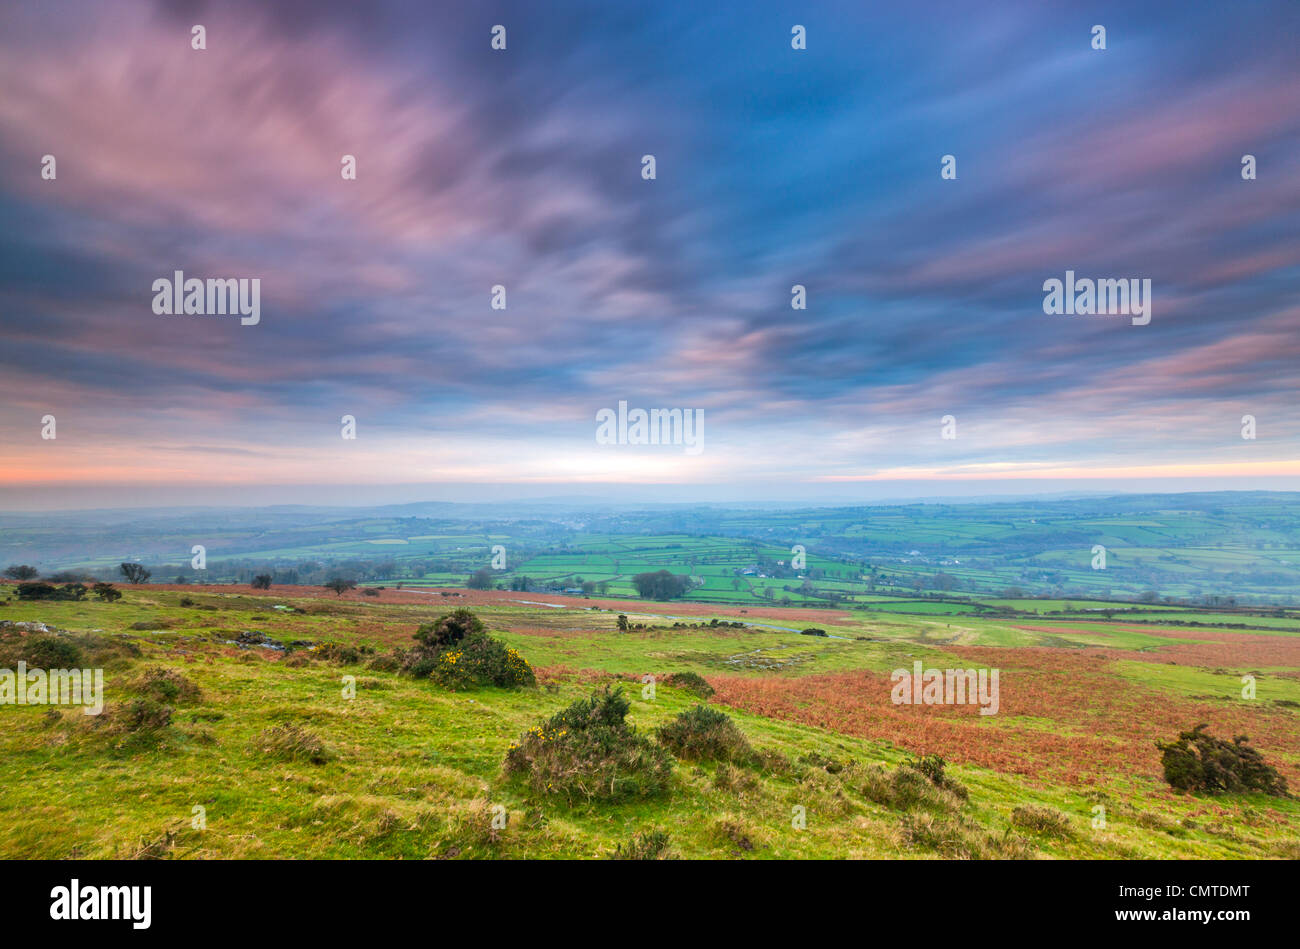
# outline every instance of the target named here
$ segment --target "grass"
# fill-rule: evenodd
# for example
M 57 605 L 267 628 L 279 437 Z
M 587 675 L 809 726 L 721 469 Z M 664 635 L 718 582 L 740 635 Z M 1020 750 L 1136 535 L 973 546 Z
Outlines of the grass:
M 0 753 L 6 763 L 6 792 L 0 799 L 0 857 L 337 857 L 341 858 L 604 857 L 656 833 L 667 834 L 673 855 L 688 858 L 930 858 L 964 854 L 1073 858 L 1277 857 L 1295 851 L 1300 802 L 1253 796 L 1215 799 L 1173 794 L 1155 774 L 1115 773 L 1102 790 L 1053 778 L 949 761 L 947 775 L 969 789 L 969 801 L 924 819 L 871 796 L 869 768 L 892 774 L 909 756 L 900 746 L 841 730 L 833 720 L 816 723 L 723 708 L 755 752 L 747 763 L 694 760 L 675 763 L 669 793 L 653 800 L 571 805 L 537 797 L 501 772 L 506 750 L 520 733 L 606 682 L 622 681 L 632 705 L 627 719 L 648 736 L 701 700 L 661 678 L 671 672 L 796 682 L 812 676 L 908 666 L 913 655 L 929 664 L 963 660 L 940 645 L 954 635 L 947 623 L 922 617 L 859 615 L 846 625 L 819 624 L 843 640 L 770 631 L 663 627 L 619 635 L 610 613 L 528 607 L 503 594 L 476 613 L 542 672 L 536 689 L 448 692 L 429 682 L 355 665 L 286 661 L 276 650 L 228 644 L 240 630 L 260 630 L 276 641 L 336 642 L 385 650 L 408 643 L 415 627 L 457 604 L 436 598 L 417 604 L 375 602 L 283 588 L 267 596 L 129 588 L 118 604 L 56 602 L 0 606 L 0 619 L 29 620 L 137 644 L 142 655 L 105 675 L 108 705 L 126 702 L 146 668 L 173 669 L 198 688 L 196 700 L 178 703 L 170 726 L 151 734 L 111 734 L 75 709 L 1 706 Z M 1116 681 L 1153 696 L 1225 691 L 1229 680 L 1211 671 L 1125 660 L 1114 664 Z M 996 650 L 996 621 L 962 618 L 970 642 Z M 1023 826 L 1036 811 L 1064 816 L 1049 833 Z M 1048 714 L 1033 723 L 1045 736 L 1064 726 Z M 1281 677 L 1278 695 L 1291 695 L 1295 680 Z M 493 827 L 494 808 L 504 808 L 506 827 Z M 1015 842 L 1015 847 L 989 849 L 992 837 Z M 648 672 L 659 676 L 651 693 L 641 679 Z M 1093 827 L 1098 806 L 1105 808 L 1105 827 Z M 348 676 L 355 677 L 355 698 L 344 697 Z M 798 806 L 807 816 L 802 829 L 792 817 Z M 194 828 L 201 807 L 206 829 Z

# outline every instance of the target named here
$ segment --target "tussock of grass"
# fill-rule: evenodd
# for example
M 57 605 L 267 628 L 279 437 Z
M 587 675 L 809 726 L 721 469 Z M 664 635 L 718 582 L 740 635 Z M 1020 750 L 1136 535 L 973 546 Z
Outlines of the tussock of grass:
M 671 850 L 670 836 L 661 829 L 647 832 L 638 832 L 629 842 L 618 844 L 609 859 L 622 860 L 667 860 L 676 859 Z
M 920 772 L 912 768 L 900 767 L 890 772 L 876 764 L 863 768 L 860 792 L 867 799 L 891 809 L 903 811 L 922 810 L 937 812 L 955 812 L 961 808 L 963 801 L 957 794 L 936 784 Z
M 1052 808 L 1039 805 L 1024 805 L 1015 808 L 1012 813 L 1011 821 L 1014 826 L 1049 837 L 1064 838 L 1073 835 L 1068 816 Z
M 665 681 L 671 686 L 685 690 L 699 698 L 706 699 L 715 694 L 715 691 L 703 677 L 694 672 L 687 671 L 670 674 Z
M 313 733 L 293 724 L 284 724 L 267 728 L 262 732 L 256 747 L 265 756 L 281 760 L 304 761 L 319 765 L 327 762 L 331 756 L 322 740 Z
M 131 684 L 134 689 L 155 702 L 175 705 L 196 703 L 201 699 L 201 690 L 192 681 L 176 670 L 156 666 L 146 668 L 136 681 Z
M 1028 859 L 1035 855 L 1034 848 L 1028 841 L 1008 830 L 1002 834 L 991 833 L 963 816 L 946 816 L 923 812 L 904 815 L 900 835 L 902 845 L 907 848 L 931 851 L 950 859 Z

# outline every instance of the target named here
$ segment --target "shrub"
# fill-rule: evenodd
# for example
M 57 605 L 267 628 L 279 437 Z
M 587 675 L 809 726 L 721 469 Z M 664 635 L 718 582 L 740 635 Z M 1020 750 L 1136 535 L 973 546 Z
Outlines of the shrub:
M 408 654 L 406 669 L 409 673 L 418 678 L 429 678 L 437 666 L 438 660 L 436 656 L 415 651 Z
M 483 685 L 506 687 L 530 687 L 536 684 L 535 674 L 530 666 L 516 650 L 497 640 L 477 632 L 460 641 L 459 645 L 441 650 L 429 675 L 436 682 L 448 688 L 467 688 Z
M 87 587 L 79 581 L 72 581 L 61 587 L 55 587 L 51 584 L 46 582 L 31 582 L 18 584 L 16 592 L 19 599 L 32 600 L 68 600 L 79 601 L 84 599 L 88 591 Z
M 1049 807 L 1037 805 L 1023 805 L 1015 808 L 1012 813 L 1011 821 L 1013 825 L 1033 832 L 1055 837 L 1067 837 L 1072 835 L 1068 816 Z
M 693 672 L 681 672 L 671 674 L 666 681 L 674 687 L 683 689 L 701 698 L 707 699 L 716 693 L 713 687 L 701 676 Z
M 17 646 L 17 659 L 21 660 L 34 669 L 70 669 L 78 666 L 82 658 L 81 650 L 73 643 L 63 638 L 49 635 L 35 635 L 24 638 Z
M 380 589 L 373 587 L 367 587 L 362 590 L 364 595 L 374 597 L 380 596 Z
M 524 776 L 534 793 L 563 797 L 610 800 L 654 796 L 667 790 L 673 760 L 667 752 L 639 734 L 624 720 L 630 706 L 621 689 L 611 691 L 607 686 L 526 731 L 509 747 L 504 764 L 506 774 Z
M 670 850 L 670 838 L 666 832 L 659 830 L 648 832 L 638 832 L 626 845 L 619 843 L 609 858 L 616 860 L 663 860 L 676 859 Z
M 142 697 L 115 707 L 109 718 L 117 729 L 130 732 L 155 731 L 169 726 L 174 708 L 151 697 Z
M 722 712 L 697 704 L 657 730 L 658 741 L 679 757 L 690 759 L 712 759 L 722 761 L 741 761 L 752 757 L 752 748 L 731 719 Z
M 258 744 L 262 753 L 269 757 L 287 760 L 307 761 L 313 764 L 323 764 L 331 758 L 322 741 L 314 734 L 293 724 L 285 724 L 269 727 L 262 732 Z
M 432 623 L 420 626 L 414 635 L 417 646 L 408 652 L 395 652 L 394 657 L 409 672 L 417 677 L 428 677 L 448 688 L 464 688 L 486 685 L 506 687 L 531 686 L 536 684 L 535 674 L 530 666 L 516 650 L 487 635 L 485 626 L 472 611 L 462 608 L 441 616 Z
M 152 667 L 145 670 L 135 685 L 136 689 L 155 701 L 161 703 L 183 704 L 197 701 L 201 696 L 201 692 L 197 685 L 177 671 L 161 667 Z
M 810 636 L 827 637 L 828 633 L 824 629 L 818 628 L 807 628 L 801 631 L 802 635 Z
M 405 655 L 404 650 L 395 650 L 391 653 L 377 655 L 368 661 L 367 668 L 377 671 L 388 672 L 398 672 L 403 668 Z
M 904 763 L 903 767 L 909 768 L 921 774 L 937 787 L 949 791 L 962 800 L 968 800 L 969 793 L 965 786 L 945 774 L 946 763 L 944 758 L 938 755 L 927 755 L 916 759 L 910 760 Z
M 317 645 L 312 653 L 315 657 L 337 665 L 348 665 L 360 663 L 360 653 L 356 648 L 337 643 L 330 642 Z
M 92 588 L 94 595 L 104 602 L 113 602 L 120 599 L 122 595 L 111 583 L 101 582 L 96 582 Z
M 16 590 L 17 598 L 21 600 L 43 600 L 55 598 L 56 589 L 53 585 L 42 582 L 24 582 L 18 584 Z
M 1162 762 L 1165 780 L 1175 789 L 1210 794 L 1256 792 L 1283 797 L 1288 796 L 1286 781 L 1273 767 L 1266 764 L 1258 751 L 1248 745 L 1247 736 L 1237 736 L 1230 742 L 1205 734 L 1206 724 L 1200 724 L 1190 731 L 1182 732 L 1174 742 L 1157 742 L 1156 746 L 1162 753 Z
M 421 625 L 414 635 L 415 640 L 427 649 L 433 649 L 458 643 L 468 635 L 476 633 L 484 633 L 487 629 L 480 619 L 469 609 L 461 608 L 441 616 L 431 624 Z

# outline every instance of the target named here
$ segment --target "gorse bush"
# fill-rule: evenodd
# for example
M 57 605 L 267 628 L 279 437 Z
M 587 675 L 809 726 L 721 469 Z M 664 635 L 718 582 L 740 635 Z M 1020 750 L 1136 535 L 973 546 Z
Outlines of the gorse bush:
M 572 800 L 576 798 L 610 800 L 655 796 L 667 790 L 672 767 L 672 756 L 637 732 L 624 720 L 630 706 L 621 689 L 611 691 L 608 687 L 580 700 L 522 734 L 508 749 L 504 764 L 506 774 L 524 777 L 534 793 Z
M 18 584 L 16 590 L 16 597 L 21 600 L 78 600 L 84 598 L 87 589 L 82 583 L 75 583 L 59 588 L 44 582 L 24 582 Z
M 312 652 L 313 657 L 338 665 L 349 665 L 359 663 L 361 658 L 358 649 L 343 644 L 330 642 L 318 644 Z
M 394 653 L 393 661 L 418 678 L 430 678 L 447 688 L 456 689 L 480 686 L 529 687 L 536 685 L 535 672 L 516 650 L 487 635 L 485 626 L 472 611 L 463 608 L 441 616 L 433 623 L 420 626 L 414 635 L 417 645 L 410 650 Z
M 697 704 L 657 730 L 658 741 L 679 757 L 691 759 L 709 759 L 721 761 L 744 761 L 753 756 L 752 748 L 731 719 L 722 712 Z
M 1212 794 L 1257 792 L 1282 797 L 1288 796 L 1286 781 L 1273 767 L 1265 763 L 1259 752 L 1248 745 L 1247 736 L 1236 736 L 1232 742 L 1205 734 L 1206 724 L 1200 724 L 1192 730 L 1180 733 L 1176 741 L 1155 743 L 1162 754 L 1162 762 L 1165 779 L 1174 789 Z
M 471 634 L 481 634 L 486 632 L 486 627 L 478 617 L 469 609 L 461 608 L 441 616 L 431 624 L 421 625 L 414 635 L 415 640 L 425 648 L 430 650 L 456 644 Z
M 516 650 L 483 634 L 471 634 L 455 646 L 442 649 L 429 675 L 435 682 L 452 689 L 488 685 L 507 687 L 532 686 L 536 684 L 535 674 L 530 666 Z

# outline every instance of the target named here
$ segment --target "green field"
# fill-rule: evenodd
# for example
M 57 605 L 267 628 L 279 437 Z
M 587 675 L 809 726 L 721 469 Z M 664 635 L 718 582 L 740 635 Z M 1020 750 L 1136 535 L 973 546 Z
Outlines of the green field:
M 663 570 L 692 578 L 687 600 L 733 604 L 770 602 L 807 606 L 959 598 L 992 609 L 1033 596 L 1035 612 L 1116 608 L 1300 607 L 1300 498 L 1290 493 L 1235 492 L 1182 495 L 1146 495 L 1076 500 L 746 511 L 703 506 L 617 512 L 542 506 L 524 516 L 508 505 L 497 514 L 482 507 L 409 505 L 410 512 L 242 510 L 131 515 L 90 514 L 0 515 L 0 563 L 32 563 L 46 573 L 71 569 L 112 575 L 121 561 L 137 561 L 152 569 L 155 581 L 246 582 L 258 572 L 271 571 L 279 583 L 318 583 L 335 574 L 370 583 L 463 584 L 475 570 L 492 567 L 496 586 L 551 590 L 603 583 L 602 595 L 633 596 L 635 574 Z M 195 571 L 189 558 L 195 544 L 206 546 L 207 567 Z M 911 607 L 913 611 L 971 612 L 970 607 Z M 493 563 L 493 548 L 504 549 L 504 569 Z M 1104 569 L 1093 551 L 1105 547 Z

